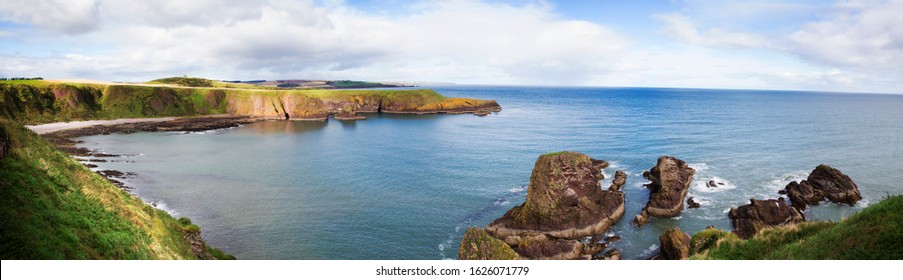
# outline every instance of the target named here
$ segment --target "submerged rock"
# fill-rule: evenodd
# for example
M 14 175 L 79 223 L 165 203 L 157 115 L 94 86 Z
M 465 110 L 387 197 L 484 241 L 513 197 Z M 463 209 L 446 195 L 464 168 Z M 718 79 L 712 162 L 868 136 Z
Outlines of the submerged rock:
M 627 177 L 626 173 L 621 170 L 617 170 L 614 176 L 612 183 L 609 188 L 609 191 L 620 191 L 620 188 L 626 183 Z
M 730 209 L 728 215 L 734 228 L 734 233 L 739 237 L 745 239 L 751 237 L 761 230 L 767 227 L 772 226 L 788 224 L 793 224 L 805 221 L 804 215 L 797 209 L 787 204 L 783 198 L 777 199 L 761 200 L 751 199 L 750 204 Z
M 673 217 L 678 215 L 682 212 L 684 205 L 684 200 L 688 192 L 692 177 L 695 173 L 694 169 L 690 167 L 683 161 L 670 156 L 664 156 L 659 158 L 656 165 L 648 171 L 644 172 L 644 176 L 652 182 L 645 186 L 650 190 L 649 200 L 643 210 L 634 220 L 634 224 L 641 225 L 648 223 L 648 216 L 659 217 Z
M 784 190 L 787 194 L 793 206 L 803 211 L 809 205 L 817 205 L 822 201 L 826 199 L 836 203 L 841 203 L 852 205 L 862 199 L 861 195 L 856 184 L 849 177 L 838 170 L 822 163 L 814 169 L 809 175 L 807 179 L 800 182 L 792 182 L 787 185 Z
M 464 235 L 459 250 L 459 259 L 464 260 L 511 260 L 520 259 L 520 257 L 509 245 L 502 241 L 487 234 L 483 229 L 476 227 L 469 227 Z
M 689 258 L 690 242 L 690 236 L 684 233 L 679 228 L 675 227 L 664 231 L 659 237 L 661 249 L 661 259 L 670 260 L 680 260 Z
M 573 152 L 560 152 L 543 155 L 536 161 L 531 178 L 525 203 L 513 208 L 501 217 L 488 225 L 486 231 L 500 239 L 532 232 L 541 233 L 556 238 L 573 239 L 602 234 L 614 223 L 620 219 L 624 212 L 624 194 L 620 192 L 606 191 L 601 189 L 599 181 L 601 161 L 594 161 L 588 156 Z

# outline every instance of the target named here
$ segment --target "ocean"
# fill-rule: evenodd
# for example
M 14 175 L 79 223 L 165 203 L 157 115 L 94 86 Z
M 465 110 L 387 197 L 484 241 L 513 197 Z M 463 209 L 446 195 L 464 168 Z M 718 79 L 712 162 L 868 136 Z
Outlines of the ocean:
M 134 194 L 177 216 L 186 216 L 202 227 L 202 235 L 209 244 L 242 259 L 455 259 L 461 236 L 468 226 L 484 226 L 524 200 L 533 165 L 540 154 L 565 150 L 579 152 L 611 162 L 601 186 L 607 187 L 618 168 L 628 173 L 625 216 L 610 231 L 623 239 L 613 244 L 628 259 L 644 259 L 656 251 L 659 233 L 673 226 L 691 234 L 710 226 L 731 230 L 727 209 L 748 203 L 750 198 L 773 198 L 790 181 L 802 179 L 820 163 L 829 164 L 850 176 L 859 186 L 864 199 L 854 207 L 827 203 L 805 211 L 807 220 L 838 220 L 890 194 L 903 193 L 903 95 L 692 89 L 464 86 L 433 87 L 444 96 L 496 99 L 504 111 L 483 118 L 471 115 L 406 115 L 366 114 L 367 120 L 352 122 L 331 120 L 324 122 L 273 121 L 255 123 L 236 128 L 198 133 L 165 132 L 84 136 L 82 147 L 130 156 L 99 164 L 99 169 L 111 169 L 138 174 L 126 182 Z M 676 218 L 653 219 L 651 224 L 638 228 L 629 223 L 649 198 L 642 175 L 662 155 L 678 156 L 697 170 L 689 194 L 703 207 L 686 210 Z M 725 183 L 717 188 L 706 188 L 709 179 Z

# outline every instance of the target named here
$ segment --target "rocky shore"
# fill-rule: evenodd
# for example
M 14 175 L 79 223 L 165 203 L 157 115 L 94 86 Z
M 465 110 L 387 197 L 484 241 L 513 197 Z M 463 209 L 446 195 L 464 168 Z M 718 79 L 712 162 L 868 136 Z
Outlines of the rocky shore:
M 624 216 L 625 197 L 621 189 L 628 179 L 625 172 L 617 170 L 610 186 L 603 189 L 599 182 L 604 179 L 601 170 L 609 166 L 606 161 L 593 159 L 583 154 L 572 152 L 560 152 L 541 155 L 534 165 L 525 202 L 513 208 L 484 228 L 474 227 L 468 228 L 460 242 L 459 259 L 596 259 L 613 260 L 621 258 L 621 252 L 610 246 L 621 237 L 606 232 Z M 732 235 L 735 240 L 751 238 L 766 228 L 805 222 L 804 209 L 782 197 L 772 199 L 751 199 L 749 204 L 729 209 L 726 215 L 734 229 L 731 233 L 710 227 L 691 237 L 676 227 L 665 230 L 659 236 L 659 249 L 647 258 L 658 260 L 677 260 L 686 259 L 716 244 L 721 239 Z M 646 185 L 650 192 L 648 202 L 632 222 L 638 227 L 650 222 L 650 217 L 673 217 L 681 214 L 685 201 L 690 209 L 701 205 L 687 196 L 695 171 L 682 160 L 669 156 L 661 156 L 653 168 L 643 174 L 651 182 Z M 792 200 L 812 205 L 824 200 L 852 204 L 861 199 L 857 185 L 847 176 L 828 165 L 820 165 L 803 182 L 792 182 L 782 193 L 788 194 Z M 723 184 L 712 180 L 705 185 L 716 188 Z
M 807 179 L 799 182 L 790 182 L 779 194 L 787 194 L 790 201 L 782 197 L 764 200 L 750 199 L 750 204 L 730 209 L 728 215 L 734 228 L 733 233 L 739 237 L 745 239 L 752 237 L 766 227 L 800 223 L 806 220 L 803 212 L 808 205 L 817 205 L 822 201 L 827 200 L 837 203 L 853 205 L 862 198 L 859 192 L 858 187 L 849 177 L 838 170 L 822 163 L 809 174 Z

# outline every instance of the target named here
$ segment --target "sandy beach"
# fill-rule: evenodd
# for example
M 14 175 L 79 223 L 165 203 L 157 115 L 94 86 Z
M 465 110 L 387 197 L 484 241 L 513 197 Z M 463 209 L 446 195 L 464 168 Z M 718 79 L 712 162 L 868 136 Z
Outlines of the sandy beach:
M 99 125 L 111 125 L 146 122 L 161 122 L 174 120 L 177 118 L 171 117 L 166 117 L 162 118 L 132 118 L 126 119 L 104 120 L 79 121 L 67 122 L 53 123 L 30 126 L 25 126 L 29 129 L 40 135 L 64 130 L 81 128 Z

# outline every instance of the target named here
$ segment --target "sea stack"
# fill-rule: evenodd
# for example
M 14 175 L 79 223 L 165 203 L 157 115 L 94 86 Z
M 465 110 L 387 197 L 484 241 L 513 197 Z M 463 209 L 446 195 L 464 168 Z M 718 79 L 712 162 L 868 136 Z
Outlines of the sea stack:
M 542 233 L 557 238 L 573 239 L 600 234 L 604 232 L 624 214 L 624 194 L 620 192 L 603 191 L 600 186 L 601 172 L 597 167 L 600 163 L 583 154 L 572 152 L 560 152 L 543 155 L 536 161 L 531 177 L 525 203 L 510 210 L 503 216 L 489 224 L 487 231 L 501 238 L 532 232 Z
M 784 191 L 788 196 L 793 206 L 800 210 L 805 210 L 808 205 L 817 205 L 826 199 L 836 203 L 841 203 L 852 205 L 862 199 L 861 195 L 856 184 L 849 177 L 838 170 L 822 163 L 814 169 L 809 175 L 807 179 L 800 182 L 792 182 L 785 187 Z
M 572 152 L 559 152 L 542 155 L 536 161 L 529 184 L 526 202 L 513 208 L 501 217 L 488 225 L 485 230 L 488 236 L 509 245 L 523 259 L 591 259 L 605 249 L 601 244 L 585 244 L 580 239 L 584 237 L 601 235 L 624 215 L 624 194 L 619 191 L 602 190 L 599 180 L 603 177 L 599 168 L 608 165 L 604 161 L 594 160 L 583 154 Z M 480 243 L 465 235 L 461 246 L 469 248 L 480 247 Z M 463 259 L 487 255 L 469 253 L 458 256 Z M 505 250 L 496 245 L 494 250 Z
M 684 207 L 684 201 L 687 195 L 692 178 L 696 171 L 687 165 L 684 161 L 671 156 L 663 156 L 658 159 L 657 164 L 648 171 L 644 172 L 643 176 L 652 181 L 645 186 L 650 190 L 648 202 L 640 214 L 635 217 L 634 224 L 641 226 L 649 222 L 649 217 L 673 217 L 679 215 L 682 211 Z
M 620 188 L 626 183 L 627 177 L 626 173 L 625 172 L 621 170 L 617 170 L 614 176 L 612 183 L 609 188 L 609 191 L 620 191 Z
M 788 224 L 793 224 L 805 221 L 804 215 L 797 209 L 787 204 L 783 198 L 777 199 L 761 200 L 751 199 L 750 204 L 730 209 L 728 215 L 734 228 L 734 233 L 739 237 L 745 239 L 752 237 L 761 230 L 767 227 L 772 226 Z

